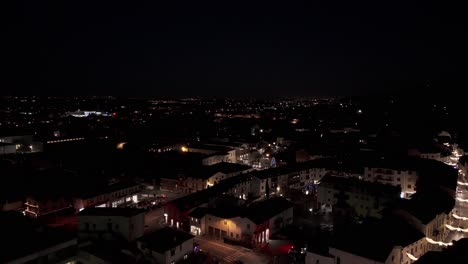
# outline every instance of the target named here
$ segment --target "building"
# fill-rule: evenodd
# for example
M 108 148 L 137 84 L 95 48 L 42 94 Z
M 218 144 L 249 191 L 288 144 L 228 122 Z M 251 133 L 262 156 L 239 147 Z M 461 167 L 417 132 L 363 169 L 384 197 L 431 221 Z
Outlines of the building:
M 447 148 L 442 145 L 436 145 L 432 144 L 428 143 L 430 144 L 424 144 L 426 145 L 413 149 L 409 149 L 408 152 L 409 155 L 419 157 L 423 159 L 430 159 L 442 162 L 449 162 L 450 158 L 450 153 L 447 149 Z
M 88 264 L 111 264 L 115 263 L 126 264 L 132 264 L 137 263 L 142 256 L 141 252 L 133 247 L 129 247 L 128 245 L 123 245 L 119 243 L 114 243 L 107 241 L 103 242 L 83 243 L 79 248 L 77 254 L 77 263 Z
M 260 188 L 254 191 L 255 196 L 267 196 L 271 194 L 286 195 L 290 189 L 307 191 L 312 186 L 316 186 L 326 174 L 331 174 L 352 177 L 362 177 L 362 173 L 360 169 L 347 163 L 339 162 L 334 159 L 323 158 L 325 159 L 318 159 L 291 165 L 252 172 L 251 174 L 254 179 L 254 184 Z
M 416 183 L 418 179 L 418 172 L 413 168 L 406 168 L 395 164 L 392 164 L 397 166 L 391 166 L 388 162 L 387 164 L 381 163 L 381 165 L 376 164 L 372 166 L 366 166 L 364 169 L 364 174 L 363 179 L 367 181 L 374 181 L 379 182 L 385 184 L 389 184 L 401 187 L 401 198 L 408 198 L 416 192 Z
M 23 200 L 19 198 L 12 198 L 14 199 L 4 200 L 1 202 L 0 203 L 0 211 L 12 211 L 19 210 L 23 208 L 24 204 Z
M 137 203 L 138 199 L 137 194 L 141 189 L 139 184 L 122 182 L 111 184 L 103 186 L 92 186 L 87 190 L 77 195 L 73 199 L 73 204 L 76 210 L 81 210 L 88 207 L 93 207 L 97 206 L 104 207 L 116 207 L 122 205 L 133 203 Z
M 329 253 L 329 248 L 327 245 L 321 244 L 321 240 L 317 242 L 312 244 L 308 246 L 306 254 L 305 263 L 308 264 L 335 264 L 335 261 L 334 256 Z
M 168 227 L 166 227 L 153 233 L 144 236 L 137 241 L 137 246 L 144 254 L 147 259 L 151 259 L 157 263 L 164 264 L 174 264 L 179 261 L 187 259 L 194 249 L 194 236 L 184 232 Z
M 441 251 L 430 251 L 418 259 L 414 264 L 437 264 L 442 263 L 461 264 L 468 263 L 468 238 L 463 238 L 454 242 L 453 246 L 445 248 Z
M 459 172 L 464 176 L 468 174 L 468 155 L 464 155 L 459 158 L 458 165 Z
M 236 154 L 236 150 L 233 148 L 222 146 L 216 145 L 196 144 L 192 144 L 186 147 L 183 147 L 182 151 L 200 153 L 208 155 L 204 160 L 203 165 L 212 165 L 219 162 L 225 162 L 236 163 L 237 161 Z
M 52 195 L 36 193 L 37 194 L 33 194 L 27 195 L 24 205 L 25 210 L 24 211 L 28 216 L 35 217 L 46 215 L 55 212 L 60 211 L 72 207 L 71 201 L 65 197 L 58 195 Z
M 229 158 L 230 154 L 227 152 L 214 152 L 216 153 L 206 154 L 205 156 L 202 160 L 202 165 L 209 166 L 214 165 L 218 163 L 225 162 L 230 162 Z
M 144 231 L 145 212 L 146 211 L 134 208 L 107 208 L 92 207 L 82 210 L 78 215 L 78 230 L 80 238 L 89 239 L 110 239 L 118 237 L 128 241 L 132 241 L 142 236 Z
M 248 162 L 243 162 L 248 160 L 250 152 L 249 144 L 232 142 L 226 139 L 224 140 L 216 139 L 208 141 L 203 144 L 205 145 L 212 146 L 217 146 L 232 149 L 234 149 L 236 157 L 236 162 L 239 163 L 244 164 L 248 164 Z
M 207 188 L 219 183 L 221 181 L 231 177 L 236 176 L 242 173 L 247 172 L 252 170 L 249 166 L 233 163 L 221 162 L 210 166 L 202 166 L 188 171 L 184 174 L 183 178 L 179 184 L 178 189 L 186 193 L 196 192 Z
M 393 214 L 405 220 L 410 225 L 417 230 L 422 233 L 427 237 L 435 241 L 444 241 L 448 233 L 446 225 L 449 223 L 451 212 L 455 204 L 455 202 L 453 198 L 442 192 L 438 191 L 431 192 L 419 192 L 412 196 L 410 200 L 401 200 L 393 207 L 389 209 Z
M 383 159 L 375 161 L 368 162 L 364 169 L 364 174 L 362 178 L 367 181 L 376 181 L 381 183 L 385 183 L 401 187 L 401 196 L 403 198 L 410 198 L 416 191 L 427 190 L 432 190 L 435 188 L 442 190 L 454 198 L 455 196 L 458 175 L 455 169 L 441 162 L 430 159 L 412 158 L 398 160 L 387 160 Z
M 203 207 L 196 208 L 188 215 L 190 218 L 191 232 L 196 235 L 207 235 L 219 239 L 238 241 L 242 242 L 248 245 L 256 246 L 268 243 L 270 236 L 278 231 L 285 226 L 293 223 L 293 205 L 287 200 L 281 197 L 272 198 L 253 203 L 247 206 L 229 207 L 225 206 L 213 208 Z
M 77 246 L 77 239 L 59 230 L 46 227 L 39 224 L 33 219 L 28 218 L 17 212 L 10 211 L 0 213 L 0 227 L 2 250 L 0 250 L 0 263 L 6 263 L 10 264 L 17 263 L 66 263 L 75 261 Z
M 32 135 L 17 135 L 11 136 L 0 136 L 0 155 L 4 154 L 27 153 L 41 152 L 43 149 L 43 144 L 40 142 L 34 141 Z
M 0 155 L 13 154 L 15 154 L 17 152 L 16 148 L 16 144 L 10 143 L 5 143 L 0 141 Z
M 368 182 L 354 178 L 340 177 L 328 175 L 323 177 L 317 188 L 317 206 L 322 209 L 329 208 L 331 209 L 337 202 L 337 195 L 343 193 L 346 198 L 345 201 L 354 209 L 355 215 L 363 217 L 375 217 L 380 218 L 382 215 L 382 211 L 388 203 L 394 200 L 399 199 L 400 195 L 400 187 L 376 182 Z
M 392 220 L 387 220 L 370 223 L 365 223 L 350 230 L 346 233 L 334 239 L 329 249 L 329 255 L 333 256 L 334 263 L 347 264 L 353 264 L 357 263 L 364 264 L 408 264 L 426 253 L 430 249 L 430 245 L 423 234 L 406 223 L 402 221 Z M 313 264 L 315 262 L 306 262 Z
M 164 207 L 164 211 L 168 224 L 182 228 L 188 232 L 190 228 L 188 215 L 191 210 L 197 207 L 207 204 L 212 200 L 217 198 L 225 194 L 230 194 L 245 199 L 252 197 L 251 189 L 252 183 L 252 177 L 248 174 L 241 174 L 225 179 L 212 187 L 196 192 L 192 193 L 169 202 Z

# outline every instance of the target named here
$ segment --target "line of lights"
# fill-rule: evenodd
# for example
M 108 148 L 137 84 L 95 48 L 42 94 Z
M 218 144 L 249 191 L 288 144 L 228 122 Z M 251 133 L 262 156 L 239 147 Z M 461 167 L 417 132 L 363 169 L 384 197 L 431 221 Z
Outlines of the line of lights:
M 433 239 L 426 237 L 426 241 L 427 241 L 432 244 L 435 244 L 441 246 L 452 246 L 453 244 L 452 242 L 446 243 L 439 241 L 434 241 Z
M 407 252 L 408 253 L 406 253 L 409 258 L 414 261 L 418 260 L 418 258 L 411 254 Z
M 468 199 L 458 198 L 457 196 L 456 200 L 458 201 L 467 203 L 468 201 Z
M 34 214 L 37 218 L 37 213 L 29 210 L 27 209 L 23 211 L 31 214 Z
M 468 217 L 463 217 L 456 214 L 452 214 L 452 216 L 456 219 L 465 220 L 463 221 L 468 221 Z
M 467 233 L 468 233 L 468 229 L 464 229 L 459 227 L 456 227 L 446 224 L 446 226 L 449 230 L 454 231 L 462 232 Z
M 84 140 L 83 136 L 82 138 L 73 138 L 67 139 L 57 140 L 47 141 L 48 144 L 57 143 L 67 142 L 74 141 Z
M 457 181 L 458 186 L 459 185 L 468 186 L 468 183 L 459 181 Z

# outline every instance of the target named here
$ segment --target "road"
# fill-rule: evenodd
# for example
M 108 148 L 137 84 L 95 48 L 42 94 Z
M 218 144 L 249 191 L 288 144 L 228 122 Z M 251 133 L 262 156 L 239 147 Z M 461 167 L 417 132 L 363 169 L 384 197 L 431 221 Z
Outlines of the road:
M 264 264 L 273 263 L 273 257 L 252 251 L 252 250 L 238 246 L 226 244 L 219 240 L 214 240 L 208 239 L 201 237 L 196 237 L 194 242 L 199 244 L 199 248 L 206 253 L 215 258 L 221 263 L 232 263 L 237 260 L 247 263 Z
M 160 208 L 148 209 L 145 214 L 145 233 L 150 233 L 155 231 L 166 226 L 164 214 L 164 208 L 163 204 Z M 171 192 L 167 191 L 155 190 L 144 190 L 145 194 L 150 194 L 156 196 L 166 196 L 166 201 L 169 202 L 183 196 L 187 194 L 184 194 Z
M 159 208 L 147 211 L 145 215 L 145 233 L 150 233 L 155 231 L 165 226 L 166 226 L 165 221 L 164 212 L 164 208 L 160 207 L 162 208 Z

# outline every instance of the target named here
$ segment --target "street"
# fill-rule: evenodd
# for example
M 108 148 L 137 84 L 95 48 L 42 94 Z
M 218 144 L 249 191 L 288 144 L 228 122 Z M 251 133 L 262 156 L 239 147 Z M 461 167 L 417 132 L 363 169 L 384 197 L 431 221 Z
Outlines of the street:
M 237 260 L 239 260 L 245 263 L 265 264 L 269 263 L 273 263 L 273 258 L 270 256 L 255 252 L 249 249 L 239 246 L 227 244 L 224 243 L 220 240 L 214 240 L 208 239 L 201 237 L 195 237 L 195 243 L 199 244 L 199 248 L 210 256 L 213 257 L 221 263 L 232 263 Z
M 165 221 L 164 212 L 164 208 L 160 207 L 162 208 L 151 209 L 145 213 L 145 233 L 150 233 L 155 231 L 166 226 Z

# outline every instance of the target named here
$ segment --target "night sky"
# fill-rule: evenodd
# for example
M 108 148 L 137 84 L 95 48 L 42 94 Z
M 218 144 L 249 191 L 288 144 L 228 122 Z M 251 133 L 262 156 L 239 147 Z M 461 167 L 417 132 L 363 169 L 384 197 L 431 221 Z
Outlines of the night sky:
M 411 89 L 429 84 L 466 85 L 468 36 L 466 1 L 372 1 L 244 1 L 124 1 L 78 1 L 22 1 L 16 0 L 3 7 L 2 16 L 7 18 L 7 27 L 3 34 L 2 60 L 6 68 L 2 82 L 2 93 L 78 95 L 93 94 L 137 95 L 287 96 L 302 95 L 354 95 Z

